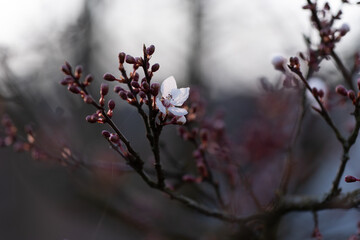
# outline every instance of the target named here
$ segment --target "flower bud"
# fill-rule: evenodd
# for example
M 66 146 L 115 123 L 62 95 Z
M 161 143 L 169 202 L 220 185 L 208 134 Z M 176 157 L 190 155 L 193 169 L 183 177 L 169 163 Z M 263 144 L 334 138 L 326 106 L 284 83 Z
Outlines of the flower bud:
M 105 75 L 104 73 L 103 79 L 107 81 L 113 81 L 117 79 L 111 74 L 109 73 L 106 73 Z
M 346 96 L 348 95 L 347 90 L 343 85 L 338 85 L 335 90 L 339 95 Z
M 66 85 L 70 84 L 74 82 L 74 80 L 71 76 L 67 76 L 59 83 L 62 85 Z
M 149 84 L 147 82 L 143 82 L 142 84 L 142 88 L 146 93 L 150 88 Z
M 109 89 L 109 85 L 107 84 L 102 83 L 100 88 L 100 92 L 101 96 L 103 96 L 107 95 Z
M 345 175 L 345 180 L 347 183 L 359 181 L 360 179 L 358 179 L 352 176 L 348 175 L 346 177 Z
M 76 65 L 75 72 L 75 76 L 78 80 L 80 78 L 83 71 L 83 70 L 82 66 L 78 65 L 77 67 Z
M 91 96 L 87 95 L 85 95 L 83 99 L 85 103 L 92 104 L 93 102 L 93 100 Z
M 114 92 L 116 93 L 120 93 L 118 92 L 125 90 L 123 88 L 119 86 L 115 86 L 114 88 Z
M 140 90 L 139 95 L 141 98 L 146 98 L 146 93 L 142 91 L 141 92 Z
M 157 96 L 159 92 L 160 86 L 160 84 L 158 83 L 153 83 L 151 86 L 151 93 L 153 96 Z
M 153 45 L 149 46 L 146 50 L 146 54 L 148 55 L 152 55 L 153 54 L 155 50 L 155 46 Z
M 110 136 L 110 132 L 106 130 L 104 130 L 103 129 L 102 134 L 107 140 Z
M 119 63 L 122 64 L 123 64 L 125 59 L 126 55 L 124 52 L 120 52 L 122 53 L 119 53 L 118 59 L 119 57 Z
M 153 72 L 155 72 L 159 70 L 160 66 L 158 63 L 154 63 L 156 64 L 152 65 L 151 70 Z
M 135 98 L 133 94 L 131 92 L 127 92 L 127 98 L 134 99 Z
M 79 94 L 81 92 L 79 88 L 75 85 L 69 85 L 68 88 L 68 90 L 75 94 Z
M 140 86 L 140 84 L 138 82 L 134 81 L 132 81 L 131 84 L 134 88 L 139 88 Z
M 85 79 L 84 82 L 85 85 L 89 85 L 93 80 L 93 78 L 91 74 L 88 74 Z
M 284 66 L 286 63 L 286 59 L 284 57 L 280 56 L 277 56 L 272 59 L 272 63 L 275 69 L 283 72 L 284 70 L 285 72 Z
M 108 107 L 111 111 L 112 110 L 115 108 L 115 103 L 111 98 L 111 101 L 110 99 L 108 103 Z
M 71 71 L 72 71 L 71 65 L 67 62 L 65 62 L 65 64 L 61 67 L 63 68 L 61 68 L 64 73 L 64 74 L 69 75 L 71 75 Z
M 130 55 L 127 55 L 126 58 L 126 62 L 130 64 L 135 64 L 136 62 L 135 58 Z
M 92 123 L 96 123 L 98 119 L 99 118 L 95 115 L 87 115 L 89 116 L 85 116 L 87 117 L 85 118 L 87 122 Z
M 136 72 L 133 76 L 134 77 L 132 77 L 134 81 L 138 81 L 139 79 L 139 73 Z
M 110 134 L 109 140 L 114 143 L 117 143 L 119 140 L 119 136 L 116 134 Z
M 124 100 L 127 100 L 128 96 L 127 98 L 127 94 L 125 90 L 121 90 L 123 91 L 119 91 L 118 95 Z
M 350 28 L 348 24 L 345 23 L 343 24 L 342 25 L 339 29 L 341 36 L 347 35 L 345 34 L 350 31 Z
M 352 100 L 354 103 L 356 100 L 356 96 L 354 91 L 353 90 L 349 90 L 347 93 L 348 96 L 350 100 Z

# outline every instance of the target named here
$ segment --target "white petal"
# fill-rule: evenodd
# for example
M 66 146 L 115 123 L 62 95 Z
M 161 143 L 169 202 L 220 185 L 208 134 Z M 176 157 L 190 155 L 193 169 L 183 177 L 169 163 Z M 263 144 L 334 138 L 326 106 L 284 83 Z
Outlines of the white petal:
M 160 111 L 161 112 L 164 114 L 166 114 L 166 110 L 165 106 L 164 106 L 159 98 L 156 98 L 156 104 L 158 108 Z
M 168 109 L 170 113 L 171 112 L 173 115 L 178 116 L 183 116 L 187 114 L 189 112 L 186 109 L 182 108 L 173 107 L 169 107 Z
M 177 86 L 175 78 L 172 76 L 169 77 L 163 81 L 162 86 L 161 84 L 161 89 L 162 97 L 166 98 L 170 93 L 171 95 L 171 90 L 173 89 L 177 89 Z
M 185 116 L 181 116 L 181 117 L 177 119 L 177 123 L 180 124 L 185 124 L 186 123 L 186 119 Z
M 185 101 L 186 101 L 189 96 L 189 92 L 190 88 L 188 86 L 187 88 L 173 89 L 171 92 L 172 98 L 170 102 L 174 105 L 177 106 L 182 106 Z

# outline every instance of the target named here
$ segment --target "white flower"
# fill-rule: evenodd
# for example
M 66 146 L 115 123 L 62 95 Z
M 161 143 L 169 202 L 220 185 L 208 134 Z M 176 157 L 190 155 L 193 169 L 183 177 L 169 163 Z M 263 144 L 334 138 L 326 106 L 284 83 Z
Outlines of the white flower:
M 181 107 L 186 100 L 189 96 L 190 87 L 178 89 L 176 82 L 173 76 L 171 76 L 166 79 L 163 82 L 160 89 L 161 93 L 156 99 L 156 103 L 161 113 L 165 115 L 169 112 L 173 114 L 177 118 L 177 122 L 183 124 L 186 122 L 186 118 L 184 117 L 188 112 L 187 110 Z

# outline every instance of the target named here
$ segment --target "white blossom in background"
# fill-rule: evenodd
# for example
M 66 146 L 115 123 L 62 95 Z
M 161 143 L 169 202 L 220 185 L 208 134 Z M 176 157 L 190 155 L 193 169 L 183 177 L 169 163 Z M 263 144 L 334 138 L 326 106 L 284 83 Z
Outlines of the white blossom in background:
M 165 115 L 169 113 L 169 112 L 175 116 L 178 124 L 184 124 L 186 121 L 185 115 L 189 112 L 187 110 L 181 107 L 186 100 L 189 96 L 190 87 L 178 89 L 175 78 L 171 76 L 166 79 L 163 82 L 160 89 L 161 93 L 156 99 L 157 106 L 161 113 Z

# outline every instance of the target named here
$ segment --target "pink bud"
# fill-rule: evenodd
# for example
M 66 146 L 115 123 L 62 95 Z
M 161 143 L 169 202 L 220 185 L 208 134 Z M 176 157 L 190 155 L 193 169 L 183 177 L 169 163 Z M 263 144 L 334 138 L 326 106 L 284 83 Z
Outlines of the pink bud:
M 130 64 L 132 64 L 136 63 L 136 62 L 135 58 L 130 55 L 128 55 L 127 54 L 126 59 L 125 61 Z
M 108 139 L 110 136 L 110 132 L 106 130 L 103 130 L 102 133 L 103 136 Z
M 117 79 L 111 74 L 109 73 L 106 73 L 105 75 L 104 73 L 103 79 L 107 81 L 113 81 Z
M 119 136 L 116 134 L 110 134 L 109 140 L 114 143 L 117 143 L 119 140 Z
M 100 92 L 101 96 L 103 96 L 107 95 L 109 89 L 109 85 L 107 84 L 102 83 L 100 88 Z
M 335 90 L 339 95 L 346 96 L 348 95 L 347 89 L 342 85 L 338 85 Z
M 118 59 L 119 57 L 119 63 L 123 64 L 125 59 L 126 55 L 124 52 L 120 52 L 122 53 L 119 53 Z
M 124 100 L 127 100 L 128 96 L 127 98 L 127 94 L 125 90 L 121 90 L 123 91 L 119 91 L 119 93 L 118 93 L 120 97 Z
M 85 95 L 83 99 L 85 103 L 92 104 L 93 102 L 93 100 L 91 96 L 87 95 Z
M 108 107 L 111 111 L 112 110 L 115 108 L 115 103 L 111 98 L 111 101 L 110 99 L 108 103 Z
M 151 70 L 153 72 L 155 72 L 159 70 L 160 66 L 158 63 L 154 63 L 156 64 L 152 65 Z
M 155 46 L 154 45 L 150 45 L 146 50 L 146 54 L 148 55 L 152 55 L 153 54 L 155 50 Z
M 93 80 L 93 76 L 92 78 L 91 74 L 88 74 L 85 79 L 84 83 L 85 85 L 89 85 Z
M 353 90 L 349 90 L 347 93 L 347 94 L 350 100 L 351 99 L 354 103 L 356 100 L 356 96 L 354 91 Z
M 348 175 L 346 176 L 345 177 L 345 181 L 348 183 L 353 182 L 360 181 L 360 179 L 358 179 L 353 176 Z
M 63 68 L 61 68 L 65 75 L 66 74 L 67 75 L 71 75 L 71 69 L 72 71 L 71 66 L 68 62 L 64 62 L 66 63 L 61 67 Z
M 69 85 L 68 88 L 68 90 L 75 94 L 76 94 L 80 93 L 80 89 L 75 85 Z
M 138 82 L 134 81 L 132 81 L 131 84 L 134 88 L 139 88 L 140 86 L 140 84 Z
M 151 93 L 153 96 L 157 96 L 159 92 L 160 86 L 160 84 L 158 83 L 153 83 L 151 86 Z
M 76 65 L 75 72 L 75 77 L 79 79 L 80 78 L 83 71 L 83 70 L 82 66 L 78 65 L 77 67 Z

